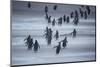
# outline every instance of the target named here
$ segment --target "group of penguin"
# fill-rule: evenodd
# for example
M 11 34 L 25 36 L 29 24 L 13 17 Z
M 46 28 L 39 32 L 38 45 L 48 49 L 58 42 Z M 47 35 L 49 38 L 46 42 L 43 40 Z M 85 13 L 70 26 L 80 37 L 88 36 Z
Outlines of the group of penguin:
M 61 25 L 62 25 L 62 21 L 66 22 L 67 23 L 71 22 L 70 21 L 70 18 L 73 18 L 73 22 L 76 26 L 79 22 L 79 15 L 80 13 L 80 17 L 86 19 L 87 19 L 88 15 L 90 15 L 91 11 L 89 6 L 87 6 L 81 5 L 81 8 L 79 8 L 79 11 L 76 10 L 70 13 L 70 16 L 65 17 L 67 16 L 65 15 L 63 15 L 63 17 L 58 18 L 58 24 Z M 51 16 L 48 15 L 48 6 L 46 4 L 44 11 L 45 11 L 45 15 L 46 17 L 45 18 L 47 19 L 48 23 L 52 23 L 52 26 L 55 26 L 56 22 L 55 17 L 51 22 Z M 58 42 L 59 44 L 53 48 L 56 48 L 56 54 L 59 54 L 61 50 L 61 42 Z M 56 11 L 58 7 L 57 5 L 54 5 L 53 8 L 54 11 Z M 31 4 L 32 3 L 28 2 L 28 8 L 31 8 Z M 67 43 L 68 43 L 67 39 L 66 42 Z M 75 28 L 74 30 L 76 31 Z M 75 35 L 76 37 L 76 32 Z M 85 8 L 85 12 L 84 10 Z M 79 12 L 79 13 L 78 14 L 78 12 Z M 66 37 L 65 36 L 65 38 L 66 38 Z
M 51 23 L 53 27 L 54 26 L 56 25 L 54 24 L 62 25 L 63 22 L 68 24 L 69 23 L 71 19 L 73 19 L 72 23 L 75 25 L 78 25 L 79 21 L 79 15 L 81 19 L 82 18 L 87 19 L 87 18 L 89 14 L 90 16 L 91 10 L 89 6 L 84 6 L 82 5 L 79 9 L 79 10 L 72 11 L 69 16 L 66 16 L 65 14 L 61 17 L 60 17 L 57 19 L 54 18 L 51 20 L 52 17 L 48 14 L 48 9 L 49 11 L 47 4 L 45 7 L 45 15 L 48 22 L 49 23 Z M 56 12 L 58 5 L 54 5 L 53 8 L 54 12 L 55 10 Z

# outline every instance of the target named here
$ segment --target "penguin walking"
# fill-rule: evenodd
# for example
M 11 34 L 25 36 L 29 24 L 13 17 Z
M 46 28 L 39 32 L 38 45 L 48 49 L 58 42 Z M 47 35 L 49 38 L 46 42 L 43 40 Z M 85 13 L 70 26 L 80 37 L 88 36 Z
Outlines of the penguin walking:
M 52 24 L 52 26 L 55 26 L 55 22 L 56 23 L 55 19 L 53 19 Z
M 79 10 L 81 19 L 83 17 L 83 13 L 84 13 L 80 7 Z
M 59 54 L 61 50 L 61 42 L 59 42 L 59 44 L 53 48 L 56 48 L 56 54 Z
M 40 47 L 40 46 L 37 40 L 35 40 L 34 49 L 35 54 L 36 53 Z
M 66 19 L 66 15 L 63 16 L 63 20 L 65 23 Z
M 86 6 L 87 11 L 88 15 L 90 15 L 91 11 L 89 6 Z
M 57 41 L 59 37 L 59 33 L 57 29 L 56 32 L 56 33 L 54 37 L 56 38 Z
M 77 33 L 75 28 L 72 33 L 73 37 L 76 37 L 76 33 Z
M 84 19 L 87 19 L 87 12 L 85 10 L 84 15 Z
M 66 19 L 68 24 L 70 21 L 69 16 L 68 15 Z
M 28 8 L 31 8 L 31 4 L 32 3 L 28 2 Z
M 72 18 L 74 17 L 74 13 L 72 11 L 70 14 L 71 19 Z
M 58 18 L 58 24 L 61 25 L 62 25 L 62 17 Z
M 55 10 L 57 10 L 57 5 L 54 5 L 53 8 Z
M 46 14 L 48 11 L 48 6 L 45 6 L 45 10 L 44 10 Z
M 65 37 L 64 40 L 60 41 L 62 42 L 63 49 L 64 48 L 67 46 L 68 40 L 67 42 L 67 37 Z
M 33 43 L 33 39 L 31 38 L 30 42 L 29 40 L 28 50 L 32 50 L 32 48 L 34 44 Z
M 51 23 L 51 16 L 49 16 L 48 19 L 48 23 Z

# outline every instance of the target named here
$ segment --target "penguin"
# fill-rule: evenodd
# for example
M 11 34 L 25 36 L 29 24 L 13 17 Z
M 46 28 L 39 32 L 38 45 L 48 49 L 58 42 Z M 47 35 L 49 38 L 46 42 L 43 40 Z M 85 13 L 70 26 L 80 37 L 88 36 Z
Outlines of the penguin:
M 28 2 L 28 8 L 31 8 L 31 4 L 32 3 Z
M 68 45 L 65 43 L 68 43 L 67 38 L 66 36 L 65 38 L 62 42 L 63 49 L 64 48 Z
M 56 10 L 57 9 L 57 5 L 54 5 L 53 9 Z
M 53 48 L 56 48 L 56 54 L 58 55 L 60 53 L 61 49 L 61 42 L 59 42 L 59 44 Z

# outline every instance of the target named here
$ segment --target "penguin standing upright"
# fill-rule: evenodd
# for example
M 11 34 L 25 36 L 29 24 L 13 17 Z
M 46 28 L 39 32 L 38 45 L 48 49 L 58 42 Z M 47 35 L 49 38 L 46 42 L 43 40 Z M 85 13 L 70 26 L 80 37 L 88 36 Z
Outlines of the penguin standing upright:
M 35 54 L 36 53 L 40 47 L 40 46 L 37 40 L 35 40 L 34 49 Z
M 67 42 L 67 37 L 65 37 L 65 38 L 62 42 L 63 44 L 62 45 L 64 49 L 67 45 L 68 41 Z
M 76 33 L 77 33 L 75 28 L 72 33 L 73 37 L 76 37 Z
M 60 54 L 59 53 L 61 49 L 61 42 L 59 42 L 59 44 L 56 49 L 56 54 Z
M 30 49 L 30 45 L 31 37 L 29 34 L 28 37 L 23 40 L 25 41 L 27 42 L 25 42 L 27 47 L 29 48 L 27 49 Z
M 66 19 L 66 15 L 63 16 L 63 20 L 65 23 Z
M 58 24 L 61 25 L 62 25 L 62 17 L 58 18 Z
M 67 16 L 67 23 L 69 23 L 70 19 L 69 21 L 69 16 Z
M 55 22 L 56 23 L 55 19 L 53 19 L 52 24 L 52 26 L 55 26 Z
M 57 5 L 54 5 L 53 9 L 56 10 L 57 9 Z
M 48 45 L 50 45 L 52 40 L 52 34 L 53 32 L 51 28 L 47 29 L 49 30 L 48 33 Z
M 86 6 L 87 12 L 89 16 L 91 11 L 89 6 Z
M 71 19 L 72 18 L 74 17 L 74 13 L 72 11 L 70 14 Z
M 28 2 L 28 8 L 31 8 L 31 4 L 32 3 Z
M 31 50 L 32 50 L 33 44 L 33 39 L 31 37 L 31 40 L 29 42 L 28 49 Z
M 59 33 L 57 29 L 56 32 L 56 33 L 54 37 L 56 38 L 57 41 L 59 37 Z
M 49 16 L 48 19 L 48 23 L 51 23 L 51 16 Z
M 45 7 L 45 13 L 49 12 L 48 11 L 48 7 L 46 5 Z
M 56 48 L 56 54 L 59 54 L 61 49 L 61 42 L 59 42 L 59 44 L 53 48 Z
M 79 8 L 79 10 L 81 18 L 83 17 L 83 12 L 81 8 Z
M 84 15 L 84 19 L 87 19 L 87 12 L 85 10 Z

